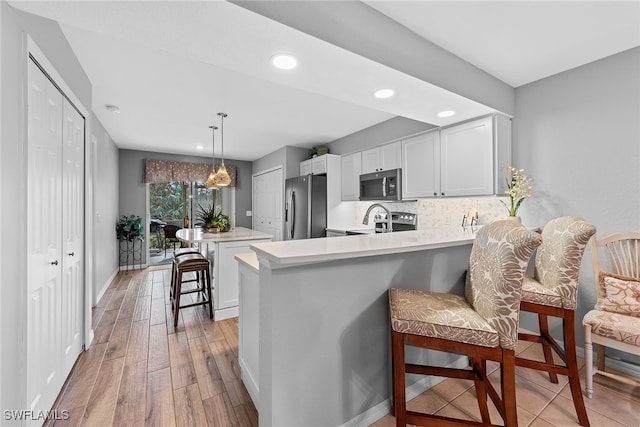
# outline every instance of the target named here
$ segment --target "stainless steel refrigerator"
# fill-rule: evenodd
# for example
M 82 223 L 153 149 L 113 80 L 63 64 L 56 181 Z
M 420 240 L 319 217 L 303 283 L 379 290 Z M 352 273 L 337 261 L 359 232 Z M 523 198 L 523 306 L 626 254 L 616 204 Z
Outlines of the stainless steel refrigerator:
M 324 237 L 326 236 L 327 216 L 327 183 L 326 176 L 320 175 L 308 175 L 287 179 L 285 187 L 285 232 L 284 240 L 289 240 Z

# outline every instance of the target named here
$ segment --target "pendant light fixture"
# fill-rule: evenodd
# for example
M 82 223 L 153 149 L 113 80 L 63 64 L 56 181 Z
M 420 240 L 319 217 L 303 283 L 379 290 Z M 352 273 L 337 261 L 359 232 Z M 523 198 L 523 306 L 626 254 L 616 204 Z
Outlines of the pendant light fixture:
M 212 130 L 212 170 L 205 184 L 207 188 L 214 190 L 218 188 L 215 181 L 216 180 L 215 159 L 215 130 L 219 128 L 213 125 L 208 127 Z
M 226 169 L 224 162 L 224 120 L 228 115 L 225 113 L 221 112 L 216 115 L 220 116 L 221 122 L 221 147 L 222 145 L 221 154 L 221 166 L 219 167 L 214 179 L 215 183 L 218 187 L 222 187 L 227 186 L 231 183 L 231 179 Z

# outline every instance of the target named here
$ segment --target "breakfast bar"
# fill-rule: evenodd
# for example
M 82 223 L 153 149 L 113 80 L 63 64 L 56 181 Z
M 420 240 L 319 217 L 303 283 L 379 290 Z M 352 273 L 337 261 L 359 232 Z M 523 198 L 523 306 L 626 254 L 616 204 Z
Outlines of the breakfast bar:
M 257 283 L 246 288 L 255 292 L 248 297 L 258 308 L 258 318 L 245 325 L 245 336 L 255 337 L 259 349 L 243 348 L 242 337 L 239 352 L 257 357 L 256 372 L 248 373 L 253 377 L 261 426 L 352 426 L 367 425 L 389 413 L 391 360 L 390 356 L 387 291 L 392 286 L 463 294 L 464 274 L 477 227 L 441 227 L 413 231 L 264 243 L 254 243 L 249 247 L 258 255 Z M 406 355 L 418 362 L 425 359 L 448 366 L 464 366 L 467 360 L 453 355 L 432 352 L 410 353 Z M 435 384 L 428 379 L 409 378 L 409 396 L 415 396 Z M 247 274 L 252 261 L 245 259 L 241 266 Z
M 237 265 L 234 258 L 236 254 L 248 252 L 250 244 L 271 241 L 272 235 L 241 227 L 238 227 L 227 232 L 205 233 L 201 228 L 181 229 L 177 231 L 176 235 L 179 240 L 186 243 L 198 245 L 199 249 L 210 261 L 214 297 L 213 301 L 214 315 L 216 321 L 238 316 L 238 286 Z

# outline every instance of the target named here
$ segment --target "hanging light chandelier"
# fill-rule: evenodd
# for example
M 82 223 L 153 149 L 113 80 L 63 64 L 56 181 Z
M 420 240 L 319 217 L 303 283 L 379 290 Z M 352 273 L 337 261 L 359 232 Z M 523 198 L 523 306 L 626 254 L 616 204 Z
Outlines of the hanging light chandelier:
M 218 188 L 215 181 L 216 180 L 215 159 L 215 130 L 219 128 L 213 125 L 208 127 L 212 130 L 212 170 L 205 184 L 207 188 L 214 190 Z
M 218 187 L 222 187 L 227 186 L 231 183 L 231 179 L 226 169 L 224 162 L 224 120 L 228 115 L 225 113 L 221 112 L 216 115 L 220 116 L 221 122 L 221 147 L 222 145 L 221 154 L 221 166 L 219 167 L 214 179 L 215 183 Z

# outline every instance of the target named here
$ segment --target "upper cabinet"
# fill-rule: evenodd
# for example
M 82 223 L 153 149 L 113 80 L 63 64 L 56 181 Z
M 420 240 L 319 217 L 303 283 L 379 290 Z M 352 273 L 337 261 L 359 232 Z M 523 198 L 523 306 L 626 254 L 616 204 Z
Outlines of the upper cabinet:
M 362 152 L 355 152 L 357 153 L 341 156 L 341 199 L 344 201 L 355 201 L 359 200 L 359 177 L 362 172 Z
M 402 166 L 403 172 L 402 177 L 403 181 L 402 183 L 403 199 L 407 199 L 436 196 L 440 194 L 440 132 L 437 130 L 432 132 L 415 136 L 402 141 Z
M 511 163 L 511 120 L 507 117 L 498 115 L 470 121 L 406 139 L 402 141 L 403 177 L 403 199 L 412 199 L 422 197 L 472 196 L 498 194 L 504 193 L 505 184 L 501 178 L 501 169 Z
M 401 144 L 399 141 L 394 143 L 384 145 L 363 151 L 361 154 L 362 168 L 361 172 L 362 174 L 386 170 L 401 168 Z
M 494 162 L 493 139 L 493 117 L 488 117 L 443 129 L 440 133 L 441 147 L 440 151 L 441 179 L 441 196 L 456 196 L 489 195 L 494 193 Z
M 311 174 L 326 174 L 328 171 L 328 163 L 333 159 L 339 158 L 338 155 L 329 154 L 325 154 L 317 157 L 300 162 L 300 176 Z

